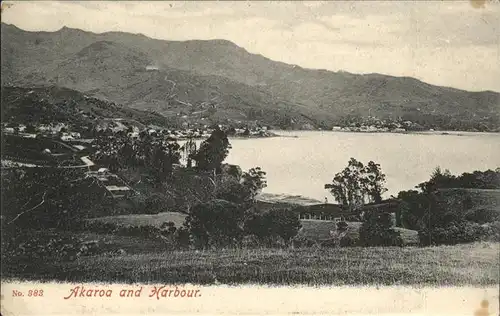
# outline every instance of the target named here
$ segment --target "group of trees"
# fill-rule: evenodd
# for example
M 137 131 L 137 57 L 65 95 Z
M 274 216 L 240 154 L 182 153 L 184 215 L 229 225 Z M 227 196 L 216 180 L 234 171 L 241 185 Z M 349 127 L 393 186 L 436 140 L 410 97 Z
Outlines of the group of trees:
M 436 244 L 451 244 L 474 241 L 483 238 L 495 238 L 494 230 L 499 226 L 500 215 L 494 204 L 482 206 L 473 201 L 472 195 L 478 193 L 471 189 L 500 189 L 500 170 L 475 171 L 457 176 L 452 175 L 449 171 L 436 168 L 428 181 L 422 183 L 417 186 L 418 190 L 401 191 L 397 196 L 401 201 L 401 218 L 403 227 L 419 231 L 420 240 L 423 245 Z M 486 202 L 484 197 L 478 197 L 482 202 Z
M 388 190 L 385 187 L 386 176 L 382 171 L 380 165 L 370 160 L 366 165 L 352 157 L 348 162 L 347 167 L 335 175 L 331 184 L 325 184 L 325 187 L 343 207 L 346 210 L 354 215 L 358 215 L 362 221 L 362 225 L 359 232 L 359 244 L 365 246 L 386 246 L 401 245 L 402 241 L 399 233 L 393 229 L 391 214 L 383 211 L 377 211 L 361 212 L 362 206 L 367 203 L 381 203 L 383 194 Z
M 196 162 L 196 167 L 199 172 L 205 174 L 210 178 L 214 188 L 212 198 L 203 202 L 195 204 L 189 211 L 184 224 L 177 232 L 178 238 L 184 242 L 188 240 L 194 247 L 203 249 L 215 247 L 241 246 L 244 236 L 254 236 L 259 242 L 269 244 L 277 238 L 282 238 L 285 243 L 289 242 L 292 237 L 296 235 L 301 225 L 297 215 L 288 210 L 273 210 L 261 213 L 253 211 L 256 196 L 267 186 L 266 173 L 259 167 L 252 168 L 247 172 L 241 172 L 237 166 L 229 166 L 223 171 L 223 161 L 227 156 L 231 146 L 224 131 L 216 128 L 210 137 L 202 143 L 197 151 L 189 156 Z
M 190 155 L 190 158 L 193 159 L 196 163 L 197 168 L 204 171 L 212 171 L 217 174 L 221 174 L 221 167 L 222 163 L 225 159 L 229 153 L 231 146 L 227 137 L 226 133 L 217 126 L 212 133 L 210 137 L 201 144 L 199 149 L 195 152 Z
M 382 173 L 380 165 L 371 161 L 366 165 L 351 157 L 346 168 L 335 175 L 331 184 L 325 184 L 325 189 L 329 190 L 330 192 L 340 204 L 351 211 L 354 211 L 364 204 L 372 202 L 379 203 L 382 201 L 382 194 L 386 192 L 385 183 L 386 176 Z
M 100 165 L 107 166 L 111 171 L 116 172 L 122 169 L 141 167 L 151 171 L 150 173 L 154 178 L 156 183 L 160 183 L 166 179 L 172 172 L 174 164 L 179 164 L 180 158 L 180 145 L 174 140 L 154 137 L 146 133 L 142 133 L 140 138 L 135 139 L 125 136 L 105 137 L 97 138 L 96 150 L 91 157 Z
M 196 205 L 187 216 L 184 224 L 179 228 L 168 227 L 180 247 L 193 247 L 197 249 L 205 249 L 229 247 L 239 247 L 243 246 L 245 238 L 249 237 L 254 246 L 273 246 L 281 244 L 286 247 L 296 235 L 301 227 L 297 214 L 287 209 L 273 209 L 263 212 L 259 212 L 252 209 L 246 209 L 235 203 L 224 200 L 213 200 Z
M 223 163 L 231 147 L 225 131 L 216 126 L 210 137 L 197 146 L 192 140 L 188 140 L 182 148 L 176 141 L 143 133 L 136 140 L 125 137 L 99 138 L 95 155 L 96 161 L 109 167 L 113 172 L 132 167 L 149 169 L 155 176 L 157 187 L 154 199 L 147 197 L 145 202 L 149 202 L 151 208 L 157 210 L 170 204 L 171 199 L 176 200 L 170 205 L 187 214 L 184 226 L 169 230 L 180 244 L 201 248 L 221 247 L 241 245 L 244 236 L 253 236 L 261 243 L 270 244 L 272 240 L 280 238 L 287 244 L 301 226 L 297 215 L 287 210 L 274 210 L 261 213 L 253 211 L 256 196 L 267 186 L 266 173 L 258 166 L 243 173 L 238 166 L 228 165 Z M 186 157 L 186 164 L 173 174 L 173 164 L 179 164 L 182 152 Z M 258 227 L 257 222 L 263 225 Z
M 471 196 L 474 192 L 465 189 L 500 189 L 500 170 L 475 171 L 457 176 L 452 175 L 449 171 L 436 168 L 428 181 L 417 185 L 417 190 L 400 191 L 397 198 L 400 202 L 399 211 L 399 218 L 403 227 L 418 231 L 421 245 L 438 244 L 450 244 L 475 241 L 484 238 L 498 238 L 499 233 L 494 232 L 500 225 L 500 215 L 494 205 L 486 206 L 477 206 Z M 382 202 L 382 194 L 388 190 L 384 187 L 385 177 L 379 165 L 371 161 L 366 165 L 351 157 L 346 168 L 335 175 L 332 183 L 324 185 L 343 207 L 354 214 L 359 214 L 363 222 L 360 231 L 360 240 L 363 245 L 397 245 L 402 242 L 399 233 L 394 230 L 390 214 L 379 211 L 361 212 L 362 206 L 368 202 L 378 203 Z

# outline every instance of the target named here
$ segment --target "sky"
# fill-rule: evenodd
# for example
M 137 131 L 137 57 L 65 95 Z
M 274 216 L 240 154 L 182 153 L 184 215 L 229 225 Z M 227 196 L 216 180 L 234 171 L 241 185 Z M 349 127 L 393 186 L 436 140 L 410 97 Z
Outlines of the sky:
M 168 40 L 211 39 L 224 39 L 229 40 L 253 53 L 262 55 L 271 59 L 310 68 L 357 73 L 379 73 L 397 76 L 411 76 L 432 84 L 474 91 L 489 90 L 500 91 L 500 0 L 474 1 L 316 1 L 294 2 L 246 1 L 232 2 L 130 1 L 34 2 L 24 1 L 20 2 L 8 1 L 3 3 L 2 21 L 28 31 L 55 31 L 64 26 L 99 33 L 110 31 L 141 33 L 149 37 Z

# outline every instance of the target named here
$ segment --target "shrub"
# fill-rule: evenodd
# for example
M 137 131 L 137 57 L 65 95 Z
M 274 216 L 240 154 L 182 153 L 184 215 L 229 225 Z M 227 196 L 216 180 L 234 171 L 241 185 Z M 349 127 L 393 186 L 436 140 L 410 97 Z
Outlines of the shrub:
M 359 245 L 359 239 L 349 235 L 344 235 L 340 240 L 339 245 L 342 247 L 353 247 Z
M 183 226 L 176 230 L 175 235 L 174 233 L 175 247 L 178 249 L 187 249 L 190 247 L 191 241 L 191 236 L 188 229 L 187 228 Z
M 62 235 L 58 233 L 51 232 L 26 230 L 19 234 L 10 237 L 2 236 L 2 248 L 2 258 L 8 261 L 15 260 L 16 262 L 23 261 L 36 262 L 40 260 L 66 260 L 70 261 L 74 260 L 80 256 L 92 255 L 100 252 L 97 241 L 84 242 L 79 238 L 72 236 Z
M 199 204 L 193 207 L 190 213 L 186 218 L 185 224 L 191 236 L 196 248 L 224 247 L 241 243 L 243 235 L 244 209 L 233 203 L 222 200 L 213 200 L 208 202 Z
M 347 222 L 343 221 L 341 221 L 336 223 L 337 231 L 341 232 L 347 230 L 348 226 Z
M 304 236 L 297 236 L 292 239 L 292 243 L 294 247 L 311 247 L 313 246 L 318 243 L 315 240 L 308 238 Z
M 245 237 L 244 235 L 242 242 L 242 246 L 246 248 L 257 248 L 261 247 L 261 241 L 257 236 L 253 235 L 246 235 Z
M 483 230 L 483 234 L 482 239 L 489 241 L 500 242 L 500 221 L 495 221 L 495 222 L 482 225 Z
M 245 233 L 256 236 L 262 242 L 266 242 L 270 246 L 281 246 L 281 244 L 288 245 L 292 239 L 292 238 L 296 236 L 301 227 L 301 224 L 296 213 L 288 209 L 272 209 L 263 213 L 255 212 L 248 214 L 244 224 Z
M 436 227 L 426 228 L 419 231 L 419 239 L 421 245 L 436 245 L 445 244 L 449 245 L 472 242 L 480 240 L 485 236 L 485 229 L 480 225 L 473 222 L 463 221 L 461 222 L 452 222 L 443 227 Z
M 359 239 L 360 245 L 367 246 L 403 246 L 403 241 L 399 233 L 392 228 L 392 220 L 390 214 L 380 212 L 373 211 L 364 213 L 364 220 L 359 231 Z
M 499 214 L 497 210 L 484 208 L 480 208 L 480 209 L 471 210 L 466 213 L 465 218 L 466 220 L 474 222 L 481 224 L 489 223 L 490 222 L 494 222 L 500 219 L 500 218 Z
M 163 236 L 172 235 L 177 231 L 177 228 L 175 227 L 175 223 L 171 221 L 167 222 L 164 222 L 160 227 L 161 233 Z
M 176 205 L 173 199 L 163 194 L 155 193 L 153 193 L 146 198 L 144 204 L 144 213 L 149 214 L 157 214 L 164 211 L 169 208 L 174 208 Z

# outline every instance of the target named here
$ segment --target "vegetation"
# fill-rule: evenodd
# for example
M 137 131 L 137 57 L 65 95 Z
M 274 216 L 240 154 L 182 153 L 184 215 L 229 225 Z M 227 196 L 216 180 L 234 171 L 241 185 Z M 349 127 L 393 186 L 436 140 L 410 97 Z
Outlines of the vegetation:
M 340 204 L 353 211 L 357 209 L 362 205 L 368 202 L 373 202 L 380 203 L 382 200 L 382 194 L 388 190 L 385 187 L 385 174 L 382 173 L 380 165 L 370 161 L 366 166 L 362 163 L 353 158 L 348 161 L 348 166 L 342 171 L 336 174 L 331 184 L 325 184 L 325 186 Z
M 393 77 L 379 74 L 359 75 L 339 71 L 335 72 L 294 67 L 251 54 L 231 42 L 223 41 L 185 42 L 153 40 L 140 35 L 123 33 L 120 37 L 109 34 L 98 35 L 73 29 L 45 33 L 42 39 L 39 34 L 24 31 L 13 26 L 2 24 L 2 52 L 9 57 L 9 62 L 3 64 L 3 83 L 24 86 L 64 83 L 77 90 L 91 92 L 118 103 L 161 112 L 173 124 L 187 123 L 191 125 L 205 122 L 223 124 L 229 121 L 257 122 L 282 128 L 316 128 L 329 129 L 346 121 L 343 117 L 358 116 L 365 118 L 369 114 L 385 121 L 409 120 L 426 128 L 441 129 L 495 131 L 500 127 L 500 115 L 498 109 L 498 93 L 490 91 L 472 92 L 434 86 L 412 78 Z M 144 68 L 153 60 L 167 66 L 152 72 Z M 60 42 L 61 32 L 80 41 Z M 450 100 L 461 100 L 459 106 Z M 57 50 L 59 58 L 53 58 Z M 226 63 L 219 62 L 222 56 Z
M 408 228 L 418 230 L 423 245 L 436 244 L 446 244 L 465 243 L 483 239 L 498 240 L 497 234 L 493 232 L 494 223 L 500 218 L 497 202 L 493 198 L 493 204 L 481 205 L 473 201 L 474 190 L 481 189 L 500 189 L 500 170 L 476 171 L 472 173 L 464 173 L 459 176 L 454 176 L 448 171 L 436 168 L 429 181 L 422 183 L 417 186 L 420 190 L 401 191 L 397 197 L 402 200 L 401 209 L 402 225 Z M 487 201 L 487 197 L 481 196 L 481 202 Z
M 96 280 L 103 282 L 146 283 L 242 284 L 292 285 L 296 284 L 321 285 L 359 285 L 466 286 L 498 285 L 499 271 L 498 243 L 475 243 L 462 245 L 419 248 L 384 247 L 354 248 L 329 248 L 271 249 L 267 248 L 247 249 L 234 249 L 203 251 L 180 251 L 168 252 L 151 249 L 149 244 L 136 237 L 135 247 L 131 246 L 132 239 L 122 237 L 114 240 L 121 249 L 141 250 L 140 253 L 119 253 L 81 258 L 72 262 L 56 260 L 47 260 L 40 262 L 25 262 L 7 265 L 2 263 L 2 274 L 3 278 L 54 280 L 62 280 L 68 282 L 92 282 Z
M 124 107 L 113 102 L 106 101 L 92 97 L 87 97 L 83 93 L 70 89 L 53 86 L 26 88 L 22 87 L 1 86 L 2 100 L 1 104 L 2 112 L 2 123 L 15 125 L 26 124 L 26 132 L 33 132 L 33 125 L 44 124 L 50 125 L 56 122 L 70 125 L 72 131 L 80 132 L 89 136 L 96 127 L 108 119 L 115 118 L 127 119 L 144 124 L 156 124 L 162 126 L 170 123 L 169 119 L 156 113 Z
M 367 246 L 403 246 L 403 241 L 399 233 L 393 227 L 393 223 L 391 218 L 391 214 L 371 211 L 364 214 L 364 220 L 359 232 L 360 245 Z
M 271 247 L 277 244 L 278 239 L 282 240 L 284 246 L 290 245 L 291 240 L 296 236 L 302 225 L 296 214 L 287 209 L 283 209 L 275 208 L 276 209 L 271 209 L 262 213 L 258 212 L 249 212 L 244 228 L 246 233 L 257 238 L 260 245 L 266 245 Z
M 141 133 L 139 138 L 135 139 L 122 134 L 111 137 L 105 136 L 97 138 L 96 145 L 96 150 L 92 157 L 96 162 L 108 168 L 114 172 L 129 168 L 141 168 L 148 172 L 154 183 L 159 184 L 166 181 L 167 177 L 171 176 L 174 164 L 179 164 L 181 156 L 180 145 L 174 140 L 161 137 L 155 137 L 146 133 Z
M 231 147 L 225 132 L 221 130 L 218 125 L 209 138 L 203 142 L 197 152 L 190 157 L 195 161 L 197 166 L 200 170 L 207 171 L 212 171 L 218 174 L 221 172 L 221 167 L 222 163 L 227 156 Z
M 197 248 L 207 249 L 211 247 L 218 248 L 228 246 L 241 244 L 243 234 L 244 210 L 233 203 L 222 200 L 215 200 L 198 205 L 192 208 L 186 219 L 185 226 L 191 235 L 193 240 L 194 246 Z
M 396 268 L 385 270 L 364 265 L 367 256 L 374 256 L 379 264 L 389 260 L 414 260 L 413 255 L 426 255 L 428 260 L 436 260 L 436 251 L 443 251 L 442 255 L 453 256 L 452 248 L 407 249 L 391 248 L 408 244 L 407 240 L 416 237 L 416 231 L 395 228 L 388 213 L 376 210 L 361 212 L 363 205 L 370 203 L 380 204 L 385 191 L 385 176 L 379 164 L 371 161 L 365 165 L 352 157 L 345 169 L 336 174 L 331 184 L 324 185 L 346 210 L 363 215 L 363 223 L 341 222 L 324 227 L 326 238 L 318 242 L 309 238 L 298 215 L 291 206 L 258 208 L 255 198 L 267 184 L 265 172 L 258 167 L 243 172 L 238 166 L 223 164 L 231 147 L 225 131 L 215 128 L 211 136 L 197 147 L 192 140 L 182 147 L 173 139 L 153 133 L 140 133 L 137 138 L 127 137 L 128 131 L 113 133 L 104 132 L 96 140 L 93 160 L 124 178 L 141 193 L 121 200 L 111 200 L 92 176 L 81 170 L 52 168 L 8 169 L 2 171 L 2 256 L 7 258 L 6 274 L 16 276 L 26 273 L 39 277 L 85 280 L 98 274 L 100 280 L 110 280 L 115 273 L 112 263 L 130 265 L 122 276 L 124 281 L 142 280 L 209 283 L 218 281 L 275 283 L 279 284 L 337 282 L 341 284 L 358 284 L 362 282 L 392 284 L 401 276 L 428 284 L 439 281 L 461 284 L 454 271 L 440 272 L 420 270 L 405 272 Z M 429 181 L 419 184 L 418 190 L 404 191 L 397 196 L 401 201 L 401 221 L 404 226 L 417 231 L 421 246 L 500 240 L 499 212 L 487 205 L 477 205 L 473 194 L 458 194 L 453 190 L 499 189 L 500 170 L 468 173 L 456 176 L 436 168 Z M 212 263 L 216 254 L 225 254 L 231 259 L 223 272 L 194 259 L 193 250 L 201 251 L 201 257 Z M 153 263 L 163 260 L 159 267 L 143 271 L 143 259 L 128 257 L 127 252 L 140 253 L 143 245 L 145 249 L 140 258 L 149 258 Z M 470 276 L 470 284 L 489 284 L 495 275 L 491 272 L 485 276 Z M 481 244 L 486 248 L 473 250 L 489 259 L 492 255 L 491 244 Z M 100 264 L 91 270 L 81 264 L 88 263 L 87 255 Z M 492 261 L 483 261 L 481 269 L 491 269 Z M 432 261 L 418 261 L 428 268 L 432 268 Z M 274 269 L 276 262 L 283 263 L 282 269 Z M 318 246 L 326 249 L 319 254 L 315 251 Z M 459 263 L 456 269 L 465 269 L 465 263 Z M 176 266 L 170 261 L 172 257 L 179 259 Z M 43 263 L 57 261 L 53 267 Z M 273 248 L 276 255 L 263 248 Z M 446 256 L 441 264 L 448 264 Z

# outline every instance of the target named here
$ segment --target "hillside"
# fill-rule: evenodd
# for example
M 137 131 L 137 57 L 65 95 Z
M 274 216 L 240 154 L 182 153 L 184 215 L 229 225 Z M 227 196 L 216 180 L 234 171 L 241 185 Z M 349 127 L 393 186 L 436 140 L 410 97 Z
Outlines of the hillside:
M 117 104 L 86 96 L 80 92 L 71 89 L 52 86 L 47 87 L 35 87 L 31 88 L 19 87 L 1 87 L 1 104 L 2 122 L 6 123 L 23 124 L 49 124 L 57 122 L 75 125 L 80 127 L 87 126 L 97 126 L 109 121 L 108 119 L 121 118 L 134 122 L 134 125 L 149 124 L 168 124 L 166 118 L 158 114 L 135 109 L 127 108 Z
M 257 121 L 274 126 L 298 128 L 313 126 L 326 128 L 357 117 L 400 118 L 413 121 L 430 128 L 493 130 L 500 127 L 500 94 L 495 92 L 470 92 L 430 85 L 413 78 L 395 77 L 377 74 L 359 75 L 343 72 L 308 69 L 273 61 L 260 55 L 253 54 L 226 40 L 212 40 L 168 41 L 151 39 L 143 35 L 114 32 L 96 34 L 74 29 L 64 28 L 56 32 L 27 32 L 10 25 L 2 24 L 2 83 L 10 85 L 52 84 L 71 88 L 135 108 L 152 109 L 167 116 L 179 113 L 189 121 L 207 120 L 220 122 L 226 120 Z

